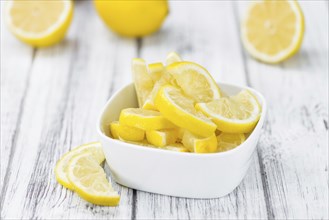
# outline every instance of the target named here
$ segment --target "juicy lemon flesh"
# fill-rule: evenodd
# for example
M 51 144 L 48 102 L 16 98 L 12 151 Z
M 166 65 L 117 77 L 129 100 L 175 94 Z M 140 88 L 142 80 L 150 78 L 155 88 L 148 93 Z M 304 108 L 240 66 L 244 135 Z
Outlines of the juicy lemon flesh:
M 128 141 L 140 141 L 144 140 L 145 135 L 145 131 L 141 129 L 125 125 L 115 121 L 110 124 L 111 133 L 114 139 L 122 139 Z
M 154 83 L 155 83 L 160 80 L 163 74 L 164 70 L 164 65 L 161 63 L 151 63 L 153 64 L 149 64 L 148 67 L 149 73 Z
M 220 97 L 219 90 L 215 82 L 206 69 L 197 64 L 190 62 L 177 62 L 167 67 L 167 70 L 175 79 L 178 85 L 188 97 L 192 99 L 196 102 L 208 102 Z
M 211 153 L 216 152 L 217 148 L 217 140 L 215 134 L 212 134 L 211 136 L 204 138 L 198 136 L 193 134 L 193 133 L 186 131 L 184 134 L 182 142 L 184 146 L 192 152 L 199 153 Z
M 119 203 L 120 197 L 117 192 L 113 190 L 112 185 L 108 181 L 105 173 L 103 169 L 91 155 L 87 153 L 78 155 L 71 159 L 69 166 L 68 176 L 74 188 L 78 195 L 89 202 L 98 205 L 116 206 Z
M 218 145 L 217 152 L 222 152 L 227 151 L 233 149 L 242 144 L 245 140 L 245 135 L 243 134 L 235 134 L 225 133 L 221 133 L 221 134 L 217 136 L 217 143 Z
M 91 153 L 98 163 L 101 164 L 105 159 L 105 157 L 100 142 L 93 142 L 95 143 L 91 143 L 83 145 L 73 149 L 67 153 L 63 155 L 57 163 L 55 169 L 55 173 L 56 179 L 60 184 L 69 189 L 72 190 L 74 189 L 73 185 L 70 182 L 67 176 L 67 172 L 69 161 L 75 156 L 79 154 L 87 152 Z
M 248 16 L 244 24 L 246 30 L 244 34 L 247 42 L 257 51 L 267 56 L 264 58 L 256 55 L 260 60 L 271 63 L 271 62 L 275 63 L 281 61 L 297 52 L 301 44 L 304 29 L 303 16 L 297 2 L 293 1 L 292 2 L 284 1 L 272 1 L 264 1 L 253 4 L 248 13 Z M 251 54 L 255 56 L 255 52 Z M 269 60 L 265 58 L 269 56 Z M 273 60 L 270 60 L 271 56 Z
M 156 130 L 150 131 L 146 131 L 146 136 L 149 143 L 157 147 L 163 147 L 176 142 L 177 138 L 177 130 L 173 129 L 165 129 L 167 130 L 162 130 L 154 131 Z

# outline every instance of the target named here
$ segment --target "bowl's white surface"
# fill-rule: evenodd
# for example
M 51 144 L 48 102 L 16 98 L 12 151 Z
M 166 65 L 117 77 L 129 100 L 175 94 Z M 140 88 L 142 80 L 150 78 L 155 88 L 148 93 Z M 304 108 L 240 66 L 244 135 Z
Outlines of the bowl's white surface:
M 239 184 L 245 175 L 249 166 L 259 138 L 264 121 L 266 112 L 266 103 L 263 96 L 258 92 L 250 88 L 231 85 L 230 84 L 218 83 L 223 94 L 232 95 L 236 94 L 243 89 L 248 89 L 256 95 L 262 107 L 262 113 L 259 121 L 254 130 L 244 143 L 232 150 L 220 153 L 206 154 L 182 153 L 139 146 L 132 144 L 122 142 L 109 137 L 109 124 L 113 121 L 118 120 L 120 112 L 123 108 L 132 107 L 137 107 L 136 93 L 133 84 L 129 84 L 121 89 L 112 96 L 105 106 L 100 116 L 97 126 L 98 133 L 101 140 L 108 165 L 116 182 L 125 186 L 139 190 L 173 196 L 192 198 L 214 198 L 223 196 L 234 190 Z

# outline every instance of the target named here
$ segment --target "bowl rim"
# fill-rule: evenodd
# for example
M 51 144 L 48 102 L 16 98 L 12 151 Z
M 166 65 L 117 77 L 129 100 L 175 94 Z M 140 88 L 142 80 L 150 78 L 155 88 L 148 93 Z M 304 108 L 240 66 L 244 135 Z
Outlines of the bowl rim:
M 161 149 L 148 147 L 125 142 L 112 138 L 103 133 L 101 129 L 103 115 L 108 106 L 117 95 L 123 90 L 133 85 L 133 82 L 126 84 L 119 89 L 111 96 L 103 107 L 98 117 L 97 124 L 96 123 L 97 128 L 97 132 L 99 136 L 111 142 L 117 143 L 129 148 L 142 151 L 157 152 L 167 154 L 179 155 L 183 156 L 192 157 L 200 157 L 204 158 L 213 157 L 224 157 L 230 155 L 235 154 L 243 150 L 248 145 L 251 140 L 256 134 L 255 129 L 260 130 L 264 123 L 265 117 L 266 119 L 267 105 L 266 100 L 262 94 L 256 90 L 247 86 L 241 86 L 229 83 L 221 82 L 216 82 L 218 86 L 219 84 L 231 87 L 236 87 L 241 89 L 246 89 L 250 91 L 254 94 L 256 94 L 257 98 L 260 99 L 261 103 L 262 110 L 260 118 L 256 125 L 254 129 L 248 137 L 245 142 L 244 142 L 235 148 L 227 151 L 222 152 L 208 153 L 201 154 L 186 152 L 179 152 Z M 256 148 L 257 145 L 253 147 Z

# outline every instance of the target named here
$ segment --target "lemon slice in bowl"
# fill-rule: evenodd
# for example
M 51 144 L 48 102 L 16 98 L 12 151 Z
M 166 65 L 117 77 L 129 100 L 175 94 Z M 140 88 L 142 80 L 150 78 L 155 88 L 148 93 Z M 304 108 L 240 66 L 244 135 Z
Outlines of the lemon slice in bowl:
M 97 205 L 112 206 L 118 205 L 120 198 L 119 194 L 113 189 L 111 183 L 107 180 L 106 175 L 103 169 L 95 159 L 90 153 L 83 153 L 75 156 L 71 159 L 68 165 L 68 178 L 73 186 L 75 191 L 81 197 L 87 201 Z
M 163 147 L 176 142 L 178 134 L 178 131 L 175 129 L 166 129 L 162 130 L 154 130 L 146 131 L 146 137 L 148 142 L 153 145 L 157 147 Z
M 229 97 L 222 97 L 221 99 L 217 100 L 207 103 L 200 103 L 196 104 L 196 108 L 212 119 L 218 126 L 218 130 L 229 133 L 247 133 L 251 131 L 255 126 L 260 118 L 261 108 L 257 100 L 252 93 L 247 90 L 244 90 L 235 96 Z
M 149 130 L 156 130 L 172 128 L 176 128 L 176 126 L 171 122 L 164 117 L 160 112 L 151 110 L 147 110 L 138 108 L 126 108 L 121 111 L 120 115 L 119 120 L 121 124 L 126 125 L 148 131 Z
M 173 143 L 175 144 L 171 144 L 166 146 L 161 149 L 163 149 L 171 151 L 180 152 L 190 152 L 188 148 L 186 148 L 183 144 L 179 143 Z
M 100 142 L 93 142 L 95 143 L 91 143 L 80 146 L 74 149 L 63 155 L 57 163 L 55 169 L 55 173 L 56 179 L 60 184 L 69 189 L 73 190 L 73 186 L 70 182 L 67 176 L 67 172 L 68 166 L 70 159 L 79 154 L 87 152 L 92 154 L 92 155 L 100 165 L 105 159 L 105 157 L 103 153 L 102 147 Z
M 122 139 L 126 141 L 140 141 L 144 140 L 145 135 L 145 131 L 141 129 L 125 125 L 121 124 L 117 121 L 115 121 L 110 124 L 111 135 L 112 133 L 113 138 L 118 139 Z
M 166 58 L 166 65 L 169 65 L 177 62 L 181 62 L 183 61 L 181 57 L 175 52 L 172 52 L 168 54 Z
M 133 79 L 136 91 L 139 107 L 143 106 L 145 102 L 153 88 L 154 84 L 152 79 L 148 72 L 147 66 L 144 60 L 142 59 L 136 58 L 132 60 L 132 69 Z
M 206 69 L 199 65 L 195 63 L 191 62 L 177 62 L 167 67 L 167 71 L 175 78 L 177 84 L 188 97 L 192 99 L 196 102 L 208 102 L 221 97 L 219 89 L 216 83 Z
M 73 14 L 73 2 L 65 0 L 52 0 L 44 1 L 26 0 L 24 1 L 8 1 L 5 8 L 5 19 L 8 26 L 12 33 L 20 40 L 32 46 L 41 47 L 53 45 L 63 39 L 71 22 Z
M 187 130 L 184 134 L 182 142 L 184 146 L 192 152 L 199 153 L 211 153 L 216 152 L 217 148 L 217 140 L 214 132 L 211 136 L 205 138 L 197 136 L 192 133 L 188 131 Z
M 290 57 L 298 51 L 302 43 L 304 32 L 304 21 L 303 14 L 299 6 L 297 1 L 275 1 L 258 1 L 251 4 L 250 7 L 242 24 L 242 32 L 241 30 L 243 44 L 248 52 L 255 58 L 267 63 L 277 63 Z
M 194 102 L 183 95 L 180 89 L 167 85 L 161 88 L 157 95 L 155 99 L 155 104 L 157 108 L 163 115 L 165 117 L 179 127 L 184 128 L 200 136 L 207 137 L 213 134 L 216 129 L 216 125 L 210 120 L 200 113 L 196 111 L 194 106 Z
M 238 146 L 244 142 L 245 140 L 246 139 L 244 134 L 236 134 L 224 133 L 224 132 L 217 136 L 217 150 L 218 152 L 222 152 L 230 150 Z

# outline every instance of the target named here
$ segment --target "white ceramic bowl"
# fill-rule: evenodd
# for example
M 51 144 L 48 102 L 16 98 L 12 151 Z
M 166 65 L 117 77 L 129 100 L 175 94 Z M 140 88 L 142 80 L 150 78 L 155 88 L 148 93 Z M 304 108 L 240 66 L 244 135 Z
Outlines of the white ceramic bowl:
M 207 154 L 184 153 L 139 146 L 119 141 L 109 137 L 109 123 L 118 119 L 121 110 L 128 107 L 137 107 L 136 93 L 133 84 L 127 85 L 114 94 L 107 103 L 102 112 L 97 125 L 97 129 L 101 140 L 108 165 L 116 182 L 122 185 L 139 190 L 172 196 L 192 198 L 215 198 L 223 196 L 234 190 L 239 184 L 245 175 L 249 166 L 259 138 L 264 121 L 266 112 L 266 103 L 264 97 L 258 92 L 250 88 L 231 85 L 229 84 L 219 83 L 221 90 L 228 95 L 232 95 L 236 94 L 243 89 L 248 89 L 256 95 L 262 107 L 262 113 L 259 121 L 254 130 L 244 143 L 232 150 L 226 152 Z

